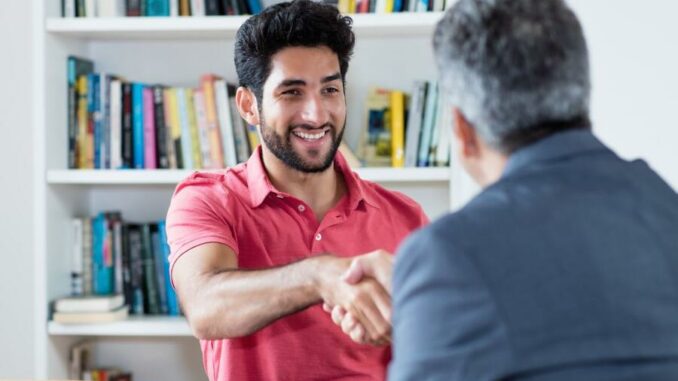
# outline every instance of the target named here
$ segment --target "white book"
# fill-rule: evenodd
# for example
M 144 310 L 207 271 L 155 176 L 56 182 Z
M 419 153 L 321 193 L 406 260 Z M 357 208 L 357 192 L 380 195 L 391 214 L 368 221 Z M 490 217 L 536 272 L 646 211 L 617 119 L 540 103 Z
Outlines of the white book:
M 122 81 L 118 79 L 114 79 L 111 83 L 110 92 L 110 151 L 111 149 L 110 165 L 112 169 L 118 169 L 122 167 L 122 102 Z
M 437 148 L 439 143 L 439 139 L 441 126 L 442 112 L 444 104 L 443 101 L 442 90 L 443 89 L 439 88 L 435 116 L 433 122 L 431 140 L 429 147 L 428 157 L 427 161 L 429 166 L 436 166 L 436 156 Z
M 63 17 L 68 18 L 72 18 L 76 17 L 75 2 L 77 0 L 63 0 Z
M 97 16 L 100 17 L 114 18 L 115 17 L 124 17 L 126 14 L 125 4 L 125 0 L 97 0 Z
M 205 16 L 205 13 L 204 0 L 192 0 L 190 1 L 191 11 L 191 15 L 194 16 L 199 16 L 197 17 Z
M 417 163 L 417 157 L 422 127 L 422 121 L 426 99 L 427 81 L 415 81 L 412 98 L 411 98 L 407 124 L 407 131 L 405 153 L 405 167 L 416 167 Z
M 179 15 L 179 1 L 181 0 L 169 0 L 170 6 L 170 17 L 178 17 Z
M 88 18 L 94 18 L 98 16 L 97 5 L 97 4 L 96 0 L 85 0 L 85 16 Z
M 235 166 L 237 163 L 236 148 L 234 136 L 234 132 L 229 99 L 227 91 L 227 85 L 225 80 L 218 79 L 214 82 L 215 94 L 215 100 L 217 108 L 217 116 L 219 121 L 219 125 L 221 129 L 222 144 L 226 168 Z
M 124 305 L 124 296 L 121 294 L 116 294 L 114 295 L 99 295 L 77 296 L 64 297 L 56 300 L 54 304 L 54 308 L 55 312 L 68 313 L 99 312 L 109 312 L 119 308 Z
M 124 291 L 123 269 L 122 256 L 123 247 L 122 238 L 122 222 L 119 218 L 113 221 L 113 238 L 112 242 L 113 246 L 114 264 L 114 276 L 115 280 L 114 285 L 114 291 L 118 294 L 122 294 Z
M 53 321 L 58 323 L 71 324 L 78 324 L 101 323 L 118 321 L 126 319 L 128 315 L 128 306 L 123 306 L 111 311 L 101 312 L 55 312 L 53 315 Z
M 72 241 L 73 245 L 72 247 L 71 270 L 71 291 L 72 295 L 81 295 L 84 293 L 83 286 L 83 258 L 82 254 L 83 246 L 83 220 L 79 218 L 74 218 L 72 221 Z
M 448 166 L 450 162 L 450 158 L 452 134 L 452 108 L 448 101 L 448 97 L 443 94 L 440 95 L 443 100 L 441 103 L 441 120 L 437 123 L 439 123 L 440 132 L 438 146 L 437 146 L 435 162 L 437 166 Z
M 428 161 L 429 148 L 431 143 L 438 99 L 438 86 L 437 82 L 431 82 L 428 87 L 426 103 L 421 135 L 418 153 L 418 157 L 417 166 L 421 167 L 425 166 L 429 166 Z
M 178 112 L 179 110 L 179 120 L 181 132 L 181 152 L 183 163 L 183 169 L 194 169 L 192 149 L 192 145 L 186 98 L 186 88 L 177 88 L 176 93 Z

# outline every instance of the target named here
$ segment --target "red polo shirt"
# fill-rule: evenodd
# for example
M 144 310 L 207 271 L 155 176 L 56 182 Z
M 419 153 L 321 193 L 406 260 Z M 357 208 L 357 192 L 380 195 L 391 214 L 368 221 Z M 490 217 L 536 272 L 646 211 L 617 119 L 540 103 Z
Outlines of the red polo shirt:
M 167 218 L 167 234 L 171 249 L 170 266 L 187 251 L 201 244 L 216 242 L 229 246 L 237 255 L 240 268 L 265 268 L 281 265 L 323 253 L 349 257 L 380 249 L 393 252 L 404 237 L 428 221 L 419 205 L 404 195 L 363 180 L 353 173 L 339 152 L 334 160 L 335 168 L 343 174 L 348 191 L 344 198 L 318 222 L 309 206 L 299 199 L 274 189 L 264 169 L 259 147 L 248 161 L 222 173 L 195 173 L 178 185 L 172 199 Z M 286 381 L 317 380 L 385 380 L 391 348 L 378 348 L 356 344 L 337 327 L 319 304 L 281 319 L 253 334 L 242 338 L 201 341 L 204 368 L 211 381 L 276 380 Z

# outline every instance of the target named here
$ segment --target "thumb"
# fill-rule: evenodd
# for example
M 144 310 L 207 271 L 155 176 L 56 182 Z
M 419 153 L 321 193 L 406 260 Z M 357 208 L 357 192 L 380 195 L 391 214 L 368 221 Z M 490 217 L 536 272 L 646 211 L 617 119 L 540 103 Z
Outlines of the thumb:
M 352 261 L 351 265 L 342 276 L 342 279 L 346 282 L 350 284 L 355 284 L 361 281 L 364 276 L 365 276 L 365 272 L 362 263 L 358 258 Z

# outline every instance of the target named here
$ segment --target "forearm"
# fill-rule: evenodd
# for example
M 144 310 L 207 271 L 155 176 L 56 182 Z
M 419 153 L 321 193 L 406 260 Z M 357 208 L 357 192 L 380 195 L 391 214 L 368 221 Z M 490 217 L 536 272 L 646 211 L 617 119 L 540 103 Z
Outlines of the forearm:
M 221 270 L 201 275 L 200 286 L 196 288 L 191 301 L 188 316 L 190 322 L 199 338 L 208 339 L 240 337 L 253 333 L 280 318 L 304 309 L 322 300 L 319 288 L 319 274 L 326 270 L 322 264 L 328 262 L 329 257 L 313 257 L 281 267 L 261 270 Z

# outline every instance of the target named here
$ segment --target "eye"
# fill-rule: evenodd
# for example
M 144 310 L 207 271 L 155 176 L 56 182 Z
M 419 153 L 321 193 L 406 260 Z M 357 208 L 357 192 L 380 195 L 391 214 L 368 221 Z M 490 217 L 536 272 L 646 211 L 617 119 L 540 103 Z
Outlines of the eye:
M 282 94 L 287 97 L 294 97 L 299 96 L 301 95 L 301 91 L 297 89 L 291 89 L 284 91 Z
M 328 87 L 324 89 L 324 92 L 328 94 L 335 94 L 340 93 L 340 90 L 336 87 Z

